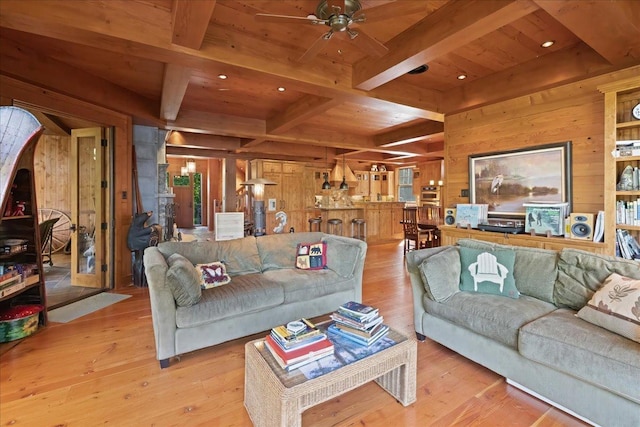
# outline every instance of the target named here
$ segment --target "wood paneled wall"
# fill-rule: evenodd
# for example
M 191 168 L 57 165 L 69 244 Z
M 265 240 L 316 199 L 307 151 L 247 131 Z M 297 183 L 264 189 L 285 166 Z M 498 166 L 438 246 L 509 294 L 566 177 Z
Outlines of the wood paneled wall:
M 597 89 L 597 85 L 633 76 L 638 67 L 547 90 L 495 104 L 445 117 L 445 206 L 454 208 L 457 203 L 469 203 L 469 199 L 461 196 L 461 189 L 469 189 L 468 155 L 517 149 L 572 140 L 572 156 L 573 212 L 595 213 L 603 209 L 604 177 L 604 97 Z
M 69 168 L 69 161 L 71 154 L 70 136 L 63 136 L 43 135 L 38 142 L 34 157 L 36 192 L 38 204 L 38 208 L 46 208 L 55 209 L 63 212 L 69 216 L 71 213 L 71 176 Z

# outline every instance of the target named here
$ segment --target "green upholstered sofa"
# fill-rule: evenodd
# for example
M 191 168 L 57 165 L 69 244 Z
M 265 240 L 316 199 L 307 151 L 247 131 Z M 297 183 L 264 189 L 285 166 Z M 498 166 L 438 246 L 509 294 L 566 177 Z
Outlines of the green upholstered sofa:
M 413 293 L 415 330 L 419 340 L 428 337 L 505 377 L 508 382 L 590 423 L 605 426 L 640 426 L 640 343 L 578 318 L 575 314 L 587 303 L 603 281 L 613 272 L 640 280 L 640 263 L 569 249 L 560 252 L 531 248 L 505 246 L 469 239 L 461 239 L 457 245 L 408 252 L 406 258 L 406 268 L 410 275 Z M 451 286 L 459 283 L 463 269 L 459 256 L 469 252 L 461 248 L 489 250 L 510 249 L 515 250 L 514 280 L 520 296 L 516 299 L 500 295 L 456 290 Z
M 144 250 L 144 267 L 149 289 L 157 357 L 162 368 L 167 367 L 171 357 L 263 331 L 301 317 L 310 318 L 332 312 L 341 304 L 349 300 L 362 301 L 362 277 L 367 246 L 364 241 L 317 232 L 303 232 L 250 237 L 226 241 L 182 242 L 164 242 Z M 174 292 L 167 282 L 169 267 L 166 260 L 174 253 L 183 254 L 193 265 L 222 261 L 232 281 L 225 285 L 204 290 L 195 305 L 186 306 L 177 304 Z M 320 241 L 327 242 L 327 268 L 322 270 L 302 270 L 294 267 L 297 243 L 312 243 Z

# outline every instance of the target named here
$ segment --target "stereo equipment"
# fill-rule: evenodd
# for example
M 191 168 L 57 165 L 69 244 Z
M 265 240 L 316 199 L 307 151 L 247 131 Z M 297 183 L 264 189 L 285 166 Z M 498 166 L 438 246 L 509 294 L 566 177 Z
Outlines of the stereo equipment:
M 456 226 L 456 208 L 445 208 L 444 211 L 444 226 Z
M 591 240 L 593 239 L 594 219 L 594 215 L 585 213 L 570 213 L 569 230 L 569 237 L 573 239 Z

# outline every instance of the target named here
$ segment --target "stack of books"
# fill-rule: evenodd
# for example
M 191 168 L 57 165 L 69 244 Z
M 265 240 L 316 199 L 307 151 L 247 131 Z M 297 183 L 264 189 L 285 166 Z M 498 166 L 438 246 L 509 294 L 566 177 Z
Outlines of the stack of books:
M 276 361 L 281 367 L 287 371 L 293 370 L 319 359 L 333 354 L 334 350 L 333 344 L 322 331 L 317 328 L 314 324 L 306 319 L 302 319 L 283 325 L 273 328 L 270 333 L 265 339 L 265 346 L 273 356 Z
M 359 344 L 370 346 L 388 333 L 389 327 L 383 323 L 383 318 L 379 313 L 377 308 L 352 301 L 350 301 L 338 307 L 336 312 L 332 313 L 331 317 L 334 323 L 328 327 L 328 331 L 348 339 Z

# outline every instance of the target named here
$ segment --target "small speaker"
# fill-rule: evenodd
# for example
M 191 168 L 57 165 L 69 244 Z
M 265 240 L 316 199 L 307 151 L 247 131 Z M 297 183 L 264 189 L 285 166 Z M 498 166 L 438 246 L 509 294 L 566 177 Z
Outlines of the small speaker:
M 569 237 L 573 239 L 592 240 L 593 238 L 594 218 L 594 214 L 578 213 L 571 213 L 569 220 L 569 230 L 570 232 Z
M 447 208 L 445 209 L 444 210 L 444 226 L 456 226 L 456 208 Z

